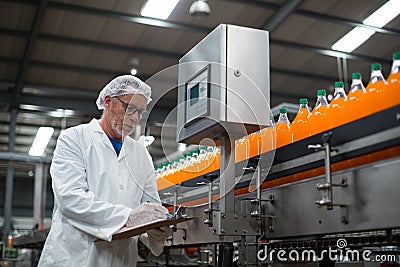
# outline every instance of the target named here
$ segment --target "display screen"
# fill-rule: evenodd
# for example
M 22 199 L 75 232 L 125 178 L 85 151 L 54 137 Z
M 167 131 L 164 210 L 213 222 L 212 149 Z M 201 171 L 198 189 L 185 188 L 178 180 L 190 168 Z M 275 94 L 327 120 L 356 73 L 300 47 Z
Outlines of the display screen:
M 186 116 L 185 120 L 187 124 L 195 120 L 197 120 L 208 114 L 208 97 L 209 93 L 208 78 L 208 65 L 199 72 L 191 79 L 186 83 Z
M 199 91 L 200 83 L 198 83 L 190 89 L 190 106 L 192 106 L 196 103 L 198 102 L 199 98 Z

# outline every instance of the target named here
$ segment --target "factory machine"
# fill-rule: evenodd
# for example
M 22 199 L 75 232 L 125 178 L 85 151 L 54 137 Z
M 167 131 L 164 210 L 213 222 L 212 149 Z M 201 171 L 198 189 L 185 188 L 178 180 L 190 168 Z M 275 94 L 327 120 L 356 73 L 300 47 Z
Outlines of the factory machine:
M 353 266 L 377 266 L 385 260 L 373 260 L 380 255 L 388 255 L 388 249 L 397 249 L 400 242 L 400 109 L 398 105 L 318 134 L 239 162 L 235 162 L 235 140 L 247 134 L 270 126 L 269 121 L 269 32 L 230 25 L 220 25 L 184 56 L 179 63 L 177 130 L 177 141 L 190 144 L 199 144 L 220 146 L 220 169 L 199 175 L 193 174 L 185 180 L 178 183 L 164 183 L 159 193 L 162 200 L 180 216 L 198 217 L 196 220 L 176 225 L 171 239 L 167 240 L 166 257 L 162 260 L 169 265 L 234 266 L 279 266 L 287 264 L 294 266 L 339 266 L 341 262 Z M 368 260 L 352 258 L 344 252 L 361 253 L 370 248 Z M 339 250 L 342 254 L 335 259 L 321 252 L 329 248 Z M 304 258 L 294 258 L 305 251 L 316 253 Z M 275 143 L 273 134 L 270 142 Z

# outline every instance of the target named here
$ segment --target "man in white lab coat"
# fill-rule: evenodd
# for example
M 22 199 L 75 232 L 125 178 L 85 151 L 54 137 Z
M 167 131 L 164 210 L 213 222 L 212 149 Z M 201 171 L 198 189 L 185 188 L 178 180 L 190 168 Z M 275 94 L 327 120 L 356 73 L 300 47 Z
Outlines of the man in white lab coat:
M 125 75 L 116 78 L 106 85 L 100 93 L 96 103 L 99 109 L 104 109 L 101 120 L 94 119 L 89 123 L 66 129 L 59 137 L 50 169 L 55 199 L 51 229 L 47 239 L 38 266 L 136 266 L 137 256 L 137 237 L 112 241 L 112 233 L 125 226 L 135 226 L 158 219 L 165 219 L 168 211 L 160 205 L 153 166 L 151 158 L 145 147 L 128 136 L 140 120 L 151 98 L 151 88 L 133 75 Z M 161 254 L 165 240 L 170 234 L 169 226 L 150 230 L 141 237 L 155 255 Z M 96 238 L 107 241 L 93 242 Z

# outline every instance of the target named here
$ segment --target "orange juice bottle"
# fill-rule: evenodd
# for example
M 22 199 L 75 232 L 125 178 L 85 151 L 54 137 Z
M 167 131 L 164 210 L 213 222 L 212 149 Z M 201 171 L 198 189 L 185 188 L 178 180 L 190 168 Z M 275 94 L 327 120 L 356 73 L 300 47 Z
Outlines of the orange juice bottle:
M 366 90 L 362 82 L 362 78 L 361 73 L 357 72 L 352 74 L 352 82 L 350 90 L 345 104 L 343 110 L 346 115 L 345 120 L 347 122 L 355 120 L 365 116 L 366 112 L 362 101 L 366 95 Z
M 344 89 L 344 83 L 340 81 L 336 81 L 334 85 L 335 89 L 334 93 L 334 97 L 332 101 L 330 103 L 328 110 L 328 116 L 327 121 L 328 119 L 329 127 L 327 128 L 333 128 L 338 126 L 344 123 L 344 119 L 345 115 L 343 109 L 345 105 L 345 101 L 347 100 L 347 96 Z
M 236 141 L 235 146 L 235 162 L 239 162 L 249 158 L 249 147 L 248 136 L 246 136 Z
M 292 130 L 293 134 L 293 142 L 309 137 L 311 135 L 310 130 L 308 126 L 308 121 L 310 114 L 310 112 L 308 106 L 308 99 L 306 98 L 301 98 L 299 101 L 299 110 L 296 116 L 291 125 Z
M 213 168 L 213 163 L 215 159 L 215 147 L 211 146 L 208 146 L 206 149 L 206 153 L 204 161 L 204 165 L 205 169 L 204 172 L 206 173 L 208 173 L 215 170 Z
M 276 145 L 276 136 L 275 125 L 273 117 L 271 113 L 270 118 L 269 125 L 265 128 L 261 130 L 260 136 L 260 140 L 259 144 L 260 148 L 259 147 L 260 154 L 265 153 L 269 151 L 275 150 L 276 148 L 275 143 Z
M 182 171 L 184 174 L 186 178 L 186 179 L 190 179 L 194 177 L 194 175 L 191 166 L 192 158 L 192 154 L 191 152 L 187 152 L 185 157 L 185 161 L 184 165 L 182 169 Z
M 326 96 L 326 91 L 324 90 L 318 90 L 317 93 L 317 100 L 314 108 L 310 115 L 309 122 L 310 129 L 311 135 L 315 135 L 316 134 L 324 131 L 328 129 L 329 125 L 327 120 L 327 116 L 328 102 Z
M 249 145 L 249 158 L 251 158 L 259 155 L 260 154 L 259 150 L 260 136 L 260 131 L 258 131 L 251 134 L 250 135 L 248 139 Z
M 206 146 L 200 146 L 199 149 L 200 150 L 198 160 L 198 167 L 199 175 L 203 174 L 207 173 L 205 172 L 207 167 L 206 163 L 207 151 L 206 152 L 207 148 Z
M 280 115 L 277 123 L 276 124 L 276 140 L 277 138 L 276 144 L 276 148 L 281 147 L 286 145 L 292 143 L 293 139 L 292 138 L 292 131 L 290 127 L 290 122 L 287 116 L 287 112 L 286 108 L 281 108 L 280 111 Z
M 182 155 L 179 157 L 179 161 L 177 175 L 178 176 L 180 180 L 187 180 L 187 175 L 185 171 L 184 172 L 184 168 L 186 163 L 185 157 L 186 156 Z
M 178 167 L 179 163 L 179 159 L 174 159 L 171 166 L 170 171 L 170 176 L 169 180 L 174 183 L 177 183 L 178 178 L 179 180 Z
M 394 106 L 400 104 L 400 52 L 396 52 L 398 53 L 393 53 L 393 62 L 392 66 L 391 73 L 388 78 L 388 85 L 387 90 L 389 95 L 391 96 L 387 99 L 388 103 L 388 107 Z
M 381 70 L 381 66 L 378 62 L 371 65 L 371 77 L 369 82 L 366 88 L 367 93 L 363 101 L 363 105 L 366 111 L 366 115 L 368 115 L 384 109 L 386 108 L 386 99 L 390 98 L 390 95 L 387 95 L 386 86 L 386 82 L 382 74 Z
M 215 147 L 214 152 L 214 158 L 212 166 L 212 170 L 214 170 L 212 171 L 220 169 L 220 154 L 221 150 L 217 147 Z

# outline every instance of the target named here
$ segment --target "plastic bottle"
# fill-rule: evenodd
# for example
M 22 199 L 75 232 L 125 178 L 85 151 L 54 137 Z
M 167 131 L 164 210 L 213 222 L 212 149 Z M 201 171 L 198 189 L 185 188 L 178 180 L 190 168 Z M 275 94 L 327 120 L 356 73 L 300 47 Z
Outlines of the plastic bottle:
M 384 109 L 387 107 L 386 103 L 386 99 L 390 99 L 390 96 L 386 90 L 386 82 L 381 71 L 381 66 L 378 62 L 371 65 L 371 77 L 369 82 L 366 88 L 367 94 L 363 101 L 364 108 L 366 111 L 366 115 L 368 115 Z
M 235 162 L 239 162 L 244 160 L 248 158 L 249 156 L 249 147 L 248 136 L 246 136 L 240 139 L 235 142 Z
M 388 80 L 387 90 L 390 95 L 389 99 L 387 99 L 387 106 L 390 107 L 400 104 L 400 52 L 395 52 L 397 53 L 393 53 L 393 62 L 391 70 L 391 74 L 389 75 Z
M 7 240 L 7 246 L 8 248 L 12 248 L 13 239 L 12 235 L 8 235 Z
M 161 167 L 159 166 L 157 166 L 153 169 L 155 169 L 155 173 L 156 179 L 159 179 L 160 177 L 160 173 Z
M 213 169 L 216 170 L 220 169 L 220 159 L 221 149 L 218 147 L 216 147 L 215 152 L 215 157 Z
M 184 167 L 183 167 L 182 171 L 185 173 L 185 177 L 188 179 L 194 177 L 191 168 L 192 154 L 191 152 L 187 152 L 186 154 Z
M 293 142 L 309 137 L 311 134 L 309 127 L 308 122 L 310 116 L 310 112 L 308 106 L 308 99 L 306 98 L 301 98 L 299 101 L 299 110 L 296 116 L 291 125 L 292 130 L 293 134 Z
M 171 165 L 169 178 L 171 182 L 176 183 L 176 181 L 178 177 L 178 171 L 179 159 L 174 159 Z
M 198 174 L 199 168 L 198 169 L 199 155 L 199 150 L 196 149 L 192 151 L 192 155 L 191 164 L 190 162 L 192 173 L 193 171 L 195 176 L 199 175 Z
M 336 81 L 334 85 L 335 86 L 334 97 L 329 106 L 327 113 L 328 115 L 327 120 L 329 124 L 329 128 L 333 128 L 343 124 L 345 115 L 344 110 L 345 105 L 345 101 L 347 101 L 347 96 L 344 89 L 344 83 L 340 81 Z
M 270 117 L 269 126 L 261 130 L 260 145 L 260 154 L 270 151 L 274 150 L 276 147 L 276 132 L 274 119 L 272 114 L 270 114 Z
M 216 148 L 217 147 L 209 146 L 208 145 L 205 161 L 205 167 L 206 165 L 205 173 L 208 173 L 214 171 L 213 167 L 213 163 L 216 159 L 215 160 L 216 154 L 215 150 Z
M 281 108 L 280 111 L 280 115 L 277 123 L 276 124 L 276 139 L 277 139 L 276 143 L 276 147 L 278 148 L 286 145 L 292 143 L 293 139 L 292 138 L 292 131 L 290 127 L 290 122 L 287 116 L 287 112 L 286 108 Z
M 167 175 L 167 163 L 163 163 L 161 168 L 160 171 L 160 178 L 165 178 Z
M 200 146 L 199 149 L 200 150 L 198 160 L 197 166 L 198 164 L 199 175 L 202 174 L 204 174 L 207 167 L 206 163 L 207 151 L 206 152 L 207 147 L 205 146 Z
M 249 147 L 249 153 L 248 157 L 251 158 L 259 155 L 260 153 L 259 149 L 260 137 L 260 131 L 258 131 L 251 134 L 250 135 L 248 139 Z
M 329 128 L 329 124 L 327 120 L 327 116 L 328 102 L 326 96 L 326 91 L 324 90 L 318 90 L 317 93 L 317 100 L 314 108 L 310 115 L 309 122 L 311 135 L 314 135 L 324 131 L 328 129 Z
M 181 179 L 186 180 L 186 172 L 184 171 L 186 160 L 185 161 L 185 156 L 183 155 L 182 154 L 179 158 L 178 170 L 177 174 L 180 178 Z
M 362 82 L 362 78 L 361 73 L 357 72 L 352 74 L 352 81 L 351 88 L 348 94 L 346 104 L 345 102 L 343 110 L 346 115 L 347 116 L 343 118 L 345 123 L 347 122 L 355 120 L 365 116 L 366 115 L 366 111 L 363 105 L 362 101 L 366 95 L 366 90 Z

